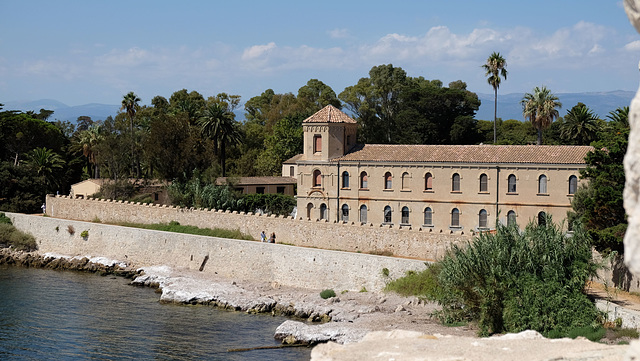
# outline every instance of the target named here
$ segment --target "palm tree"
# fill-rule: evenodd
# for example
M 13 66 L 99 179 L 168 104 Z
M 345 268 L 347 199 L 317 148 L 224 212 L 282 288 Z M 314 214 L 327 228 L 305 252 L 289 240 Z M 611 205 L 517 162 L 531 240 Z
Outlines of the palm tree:
M 89 174 L 91 175 L 90 167 L 93 165 L 93 178 L 99 178 L 99 167 L 96 160 L 96 146 L 100 141 L 102 137 L 101 130 L 102 128 L 98 125 L 95 124 L 88 127 L 88 129 L 80 131 L 76 134 L 74 143 L 71 148 L 75 151 L 81 151 L 83 155 L 87 160 Z
M 564 118 L 564 122 L 562 123 L 560 137 L 572 144 L 581 145 L 589 145 L 592 141 L 596 139 L 600 126 L 600 120 L 597 115 L 592 112 L 584 103 L 579 103 L 571 109 Z
M 501 55 L 499 52 L 493 52 L 482 67 L 483 67 L 486 72 L 484 76 L 488 76 L 487 80 L 489 84 L 493 87 L 494 91 L 494 145 L 497 141 L 497 129 L 496 125 L 497 119 L 497 92 L 501 82 L 501 76 L 506 81 L 508 73 L 506 69 L 507 64 L 505 59 Z
M 229 112 L 224 106 L 218 103 L 213 103 L 206 106 L 201 117 L 198 119 L 198 124 L 201 128 L 202 135 L 213 140 L 214 144 L 214 151 L 217 156 L 219 148 L 220 163 L 222 170 L 222 177 L 226 176 L 226 145 L 239 145 L 242 141 L 240 132 L 236 122 L 235 122 L 233 113 Z
M 64 168 L 65 162 L 61 156 L 50 149 L 42 147 L 44 148 L 35 148 L 26 154 L 26 164 L 34 169 L 37 175 L 44 177 L 48 191 L 53 191 L 53 186 L 57 186 L 61 184 L 60 178 L 56 177 L 57 170 Z
M 606 116 L 612 121 L 618 123 L 624 126 L 629 127 L 628 115 L 629 111 L 629 106 L 625 106 L 623 107 L 619 107 L 613 111 L 609 112 L 610 113 Z
M 548 127 L 559 115 L 558 109 L 563 105 L 559 101 L 558 97 L 551 93 L 549 89 L 544 86 L 540 87 L 535 87 L 532 93 L 526 93 L 521 101 L 523 112 L 525 119 L 529 120 L 538 131 L 537 145 L 542 145 L 542 130 Z
M 120 110 L 125 110 L 129 118 L 130 122 L 131 144 L 131 163 L 132 167 L 131 170 L 133 175 L 135 165 L 134 146 L 133 122 L 138 107 L 138 103 L 142 100 L 132 91 L 123 97 L 122 104 Z M 137 175 L 139 178 L 139 167 L 138 169 Z

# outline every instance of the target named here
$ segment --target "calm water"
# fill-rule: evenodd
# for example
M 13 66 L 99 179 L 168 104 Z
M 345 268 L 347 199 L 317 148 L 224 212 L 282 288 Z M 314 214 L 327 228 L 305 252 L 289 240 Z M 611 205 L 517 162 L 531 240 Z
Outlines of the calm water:
M 129 286 L 126 279 L 71 272 L 0 266 L 0 360 L 132 360 L 309 360 L 310 350 L 305 347 L 228 353 L 226 349 L 278 345 L 273 336 L 276 327 L 286 319 L 264 315 L 255 315 L 219 310 L 205 306 L 188 306 L 160 304 L 153 289 Z

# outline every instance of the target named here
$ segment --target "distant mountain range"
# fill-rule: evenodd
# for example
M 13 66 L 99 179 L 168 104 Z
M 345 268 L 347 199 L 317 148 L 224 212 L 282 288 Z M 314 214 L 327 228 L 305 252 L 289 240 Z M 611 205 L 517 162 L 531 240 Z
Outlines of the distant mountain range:
M 121 105 L 114 105 L 93 103 L 79 106 L 69 106 L 53 99 L 43 99 L 34 101 L 14 101 L 0 102 L 4 104 L 3 110 L 14 110 L 39 112 L 40 109 L 54 110 L 51 120 L 66 120 L 75 122 L 79 116 L 88 116 L 95 120 L 103 120 L 110 116 L 115 117 Z M 631 91 L 613 91 L 609 92 L 569 93 L 559 93 L 555 94 L 563 105 L 559 116 L 564 116 L 577 102 L 582 102 L 602 118 L 606 117 L 609 112 L 619 107 L 628 106 L 636 93 Z M 518 93 L 502 94 L 498 93 L 498 117 L 504 120 L 511 119 L 523 120 L 520 102 L 524 94 Z M 475 119 L 488 120 L 493 120 L 494 94 L 478 93 L 477 94 L 482 103 Z M 236 112 L 236 119 L 244 119 L 244 113 L 242 109 Z
M 609 113 L 619 107 L 628 106 L 636 93 L 629 91 L 613 91 L 609 92 L 567 93 L 555 93 L 563 107 L 559 110 L 560 116 L 564 116 L 569 110 L 579 102 L 583 103 L 602 119 L 605 119 Z M 511 119 L 524 120 L 522 113 L 522 107 L 520 102 L 524 94 L 520 93 L 501 94 L 498 91 L 498 104 L 497 117 L 506 120 Z M 481 103 L 480 108 L 476 115 L 476 119 L 483 120 L 493 120 L 494 114 L 494 94 L 489 94 L 477 93 Z

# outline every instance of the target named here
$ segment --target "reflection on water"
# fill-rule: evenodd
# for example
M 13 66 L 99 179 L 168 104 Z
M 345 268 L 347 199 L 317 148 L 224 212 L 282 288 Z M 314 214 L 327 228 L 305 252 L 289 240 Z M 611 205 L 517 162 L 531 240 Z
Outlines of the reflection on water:
M 225 311 L 205 306 L 184 306 L 158 303 L 159 296 L 152 289 L 129 287 L 127 279 L 64 271 L 58 271 L 0 266 L 0 359 L 41 360 L 45 359 L 68 360 L 88 359 L 105 360 L 153 359 L 158 360 L 309 360 L 310 349 L 305 347 L 228 353 L 226 349 L 276 345 L 273 335 L 276 328 L 285 318 Z

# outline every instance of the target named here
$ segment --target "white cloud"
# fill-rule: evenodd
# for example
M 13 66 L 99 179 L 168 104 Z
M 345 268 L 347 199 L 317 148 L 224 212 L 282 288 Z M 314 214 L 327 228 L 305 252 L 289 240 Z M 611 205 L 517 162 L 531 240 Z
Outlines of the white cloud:
M 249 48 L 245 49 L 242 55 L 242 60 L 249 60 L 263 57 L 274 51 L 277 47 L 273 41 L 265 45 L 254 45 Z
M 331 38 L 338 39 L 346 38 L 350 37 L 348 30 L 345 28 L 339 28 L 335 29 L 328 31 L 328 33 Z
M 625 50 L 630 51 L 636 51 L 640 50 L 640 40 L 637 40 L 626 44 L 624 47 Z

